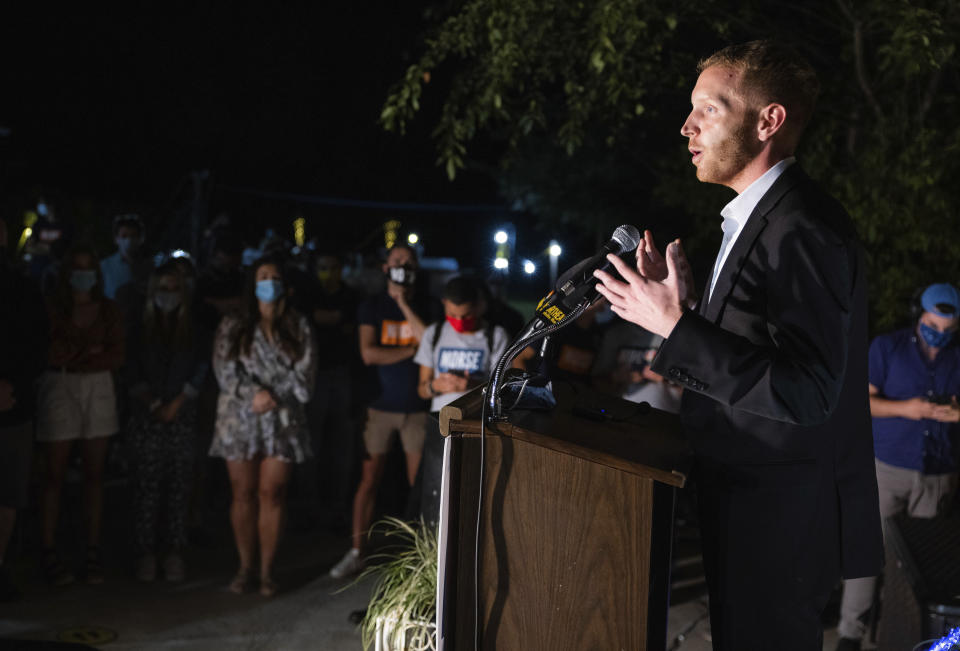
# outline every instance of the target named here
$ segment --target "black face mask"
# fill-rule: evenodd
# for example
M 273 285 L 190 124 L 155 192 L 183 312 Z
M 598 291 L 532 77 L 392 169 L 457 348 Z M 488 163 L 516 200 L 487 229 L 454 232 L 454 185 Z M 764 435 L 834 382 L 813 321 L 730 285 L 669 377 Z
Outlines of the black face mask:
M 410 266 L 403 266 L 399 267 L 389 267 L 387 271 L 387 276 L 390 281 L 403 286 L 412 286 L 416 279 L 416 270 Z

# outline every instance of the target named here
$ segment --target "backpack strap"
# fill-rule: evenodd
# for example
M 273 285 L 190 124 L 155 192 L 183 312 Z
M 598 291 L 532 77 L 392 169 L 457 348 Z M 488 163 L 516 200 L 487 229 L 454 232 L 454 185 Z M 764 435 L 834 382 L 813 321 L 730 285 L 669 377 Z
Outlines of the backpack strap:
M 434 324 L 435 328 L 432 339 L 431 346 L 431 355 L 435 352 L 441 335 L 442 329 L 447 321 L 439 321 Z

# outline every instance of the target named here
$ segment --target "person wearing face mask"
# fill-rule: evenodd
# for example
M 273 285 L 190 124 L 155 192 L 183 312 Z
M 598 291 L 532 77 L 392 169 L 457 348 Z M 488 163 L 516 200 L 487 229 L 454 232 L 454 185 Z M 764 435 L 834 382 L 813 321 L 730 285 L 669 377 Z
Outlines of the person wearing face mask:
M 920 316 L 911 327 L 876 337 L 869 348 L 869 389 L 881 517 L 886 518 L 903 512 L 913 517 L 931 518 L 944 512 L 955 496 L 958 480 L 958 436 L 960 432 L 960 348 L 955 340 L 960 318 L 960 291 L 951 284 L 939 283 L 926 287 L 920 297 Z M 865 619 L 874 600 L 876 576 L 844 581 L 837 651 L 858 650 L 866 628 Z
M 421 460 L 427 416 L 427 403 L 417 391 L 418 368 L 413 358 L 428 323 L 440 312 L 437 306 L 415 292 L 417 260 L 415 252 L 408 246 L 397 244 L 390 249 L 382 270 L 386 277 L 387 290 L 364 301 L 358 309 L 358 333 L 361 358 L 365 365 L 375 367 L 378 382 L 368 406 L 363 438 L 366 455 L 362 463 L 361 479 L 353 498 L 352 527 L 352 547 L 330 571 L 331 578 L 339 579 L 357 572 L 363 567 L 363 548 L 373 516 L 377 493 L 386 465 L 387 455 L 395 432 L 399 433 L 405 456 L 408 483 L 413 486 Z
M 135 491 L 134 514 L 135 543 L 140 556 L 136 572 L 138 580 L 149 582 L 156 578 L 158 549 L 161 542 L 166 546 L 166 553 L 162 566 L 167 581 L 181 581 L 186 577 L 182 554 L 187 542 L 187 520 L 192 469 L 195 459 L 196 400 L 209 368 L 208 340 L 193 317 L 191 289 L 177 259 L 170 259 L 155 270 L 149 278 L 147 297 L 142 313 L 131 329 L 129 353 L 123 374 L 130 398 L 130 414 L 127 431 L 133 452 Z M 163 536 L 158 533 L 161 511 L 165 514 Z
M 68 243 L 73 240 L 74 232 L 72 221 L 59 215 L 53 204 L 40 196 L 33 212 L 37 219 L 31 223 L 25 221 L 23 226 L 30 226 L 30 235 L 24 244 L 24 259 L 29 275 L 38 281 L 45 295 L 55 288 L 59 271 L 59 266 Z
M 480 282 L 473 278 L 459 275 L 446 283 L 442 299 L 445 319 L 427 328 L 414 360 L 419 366 L 418 392 L 421 397 L 431 401 L 421 474 L 421 511 L 426 522 L 437 523 L 439 515 L 439 489 L 442 470 L 443 440 L 439 427 L 439 411 L 446 405 L 485 382 L 508 345 L 510 338 L 506 330 L 485 320 L 486 307 Z
M 209 455 L 225 459 L 232 490 L 230 513 L 240 565 L 229 587 L 232 592 L 243 593 L 250 589 L 255 579 L 254 560 L 259 546 L 259 588 L 262 596 L 273 596 L 279 588 L 271 572 L 285 516 L 286 489 L 293 463 L 300 463 L 312 456 L 305 407 L 312 394 L 316 365 L 316 349 L 308 320 L 289 305 L 283 259 L 265 256 L 253 264 L 244 296 L 244 308 L 240 314 L 224 316 L 214 339 L 213 368 L 220 390 L 215 431 Z
M 109 438 L 118 432 L 117 406 L 112 373 L 120 369 L 124 359 L 125 341 L 123 315 L 116 303 L 103 296 L 99 270 L 93 250 L 85 245 L 75 245 L 65 256 L 61 268 L 57 290 L 48 303 L 50 326 L 50 346 L 48 365 L 39 385 L 36 436 L 45 453 L 47 470 L 41 496 L 43 561 L 46 576 L 51 585 L 64 585 L 73 581 L 73 574 L 59 559 L 56 542 L 61 492 L 72 447 L 79 443 L 82 459 L 87 551 L 85 566 L 85 581 L 94 584 L 103 582 L 103 567 L 99 549 L 102 508 L 103 473 Z
M 137 214 L 123 214 L 114 218 L 113 227 L 114 241 L 117 247 L 116 252 L 100 261 L 100 267 L 103 280 L 103 295 L 112 300 L 118 300 L 118 293 L 131 283 L 135 285 L 144 283 L 149 272 L 149 260 L 140 254 L 141 246 L 145 236 L 143 222 Z M 143 288 L 141 287 L 140 292 L 142 297 Z M 126 303 L 121 296 L 121 302 Z

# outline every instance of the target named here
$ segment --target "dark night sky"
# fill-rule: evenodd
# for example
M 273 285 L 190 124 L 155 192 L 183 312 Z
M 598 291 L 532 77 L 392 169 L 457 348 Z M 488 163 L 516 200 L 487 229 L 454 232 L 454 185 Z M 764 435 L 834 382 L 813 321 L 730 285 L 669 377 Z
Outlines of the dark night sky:
M 35 6 L 5 21 L 0 124 L 12 130 L 1 151 L 3 193 L 26 200 L 39 190 L 57 189 L 60 197 L 111 203 L 163 204 L 190 169 L 211 169 L 218 185 L 341 197 L 403 201 L 496 204 L 495 181 L 471 172 L 451 184 L 437 166 L 430 136 L 430 105 L 405 138 L 383 132 L 376 121 L 389 88 L 418 52 L 425 26 L 417 3 L 390 3 L 311 3 L 307 9 L 195 9 L 157 13 L 127 4 L 122 11 L 94 14 Z M 373 222 L 390 216 L 357 210 L 349 215 Z M 221 192 L 214 195 L 214 209 L 221 208 L 237 199 Z

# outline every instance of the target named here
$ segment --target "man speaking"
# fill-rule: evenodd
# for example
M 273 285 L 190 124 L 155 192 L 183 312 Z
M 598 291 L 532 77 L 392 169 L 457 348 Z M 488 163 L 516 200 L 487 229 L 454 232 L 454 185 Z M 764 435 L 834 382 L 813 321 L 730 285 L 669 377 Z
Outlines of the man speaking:
M 739 194 L 721 210 L 723 238 L 714 268 L 699 301 L 693 296 L 693 279 L 679 241 L 672 242 L 661 256 L 648 232 L 637 250 L 637 270 L 610 256 L 626 283 L 598 270 L 599 288 L 617 314 L 665 338 L 651 369 L 685 386 L 680 414 L 696 454 L 696 478 L 714 650 L 822 649 L 821 613 L 838 579 L 877 575 L 883 559 L 868 398 L 865 264 L 850 219 L 841 206 L 809 179 L 792 157 L 820 89 L 813 68 L 790 49 L 765 40 L 725 48 L 701 62 L 690 113 L 682 127 L 700 181 L 727 185 Z

